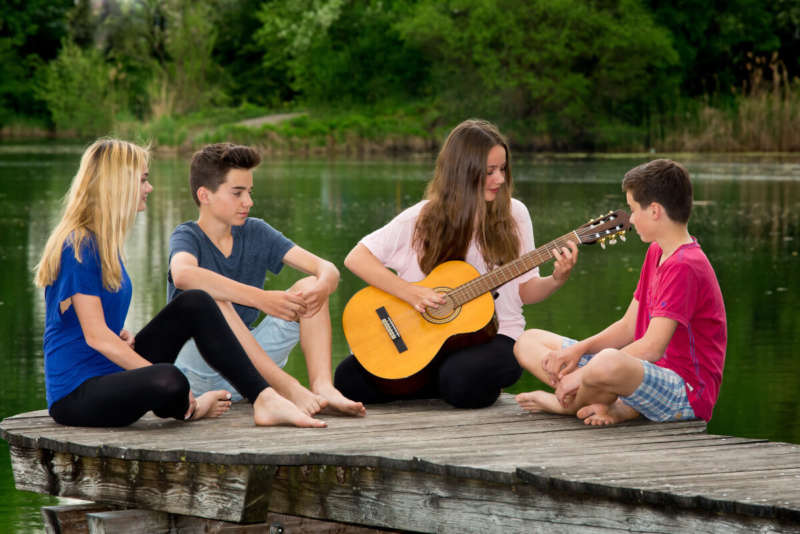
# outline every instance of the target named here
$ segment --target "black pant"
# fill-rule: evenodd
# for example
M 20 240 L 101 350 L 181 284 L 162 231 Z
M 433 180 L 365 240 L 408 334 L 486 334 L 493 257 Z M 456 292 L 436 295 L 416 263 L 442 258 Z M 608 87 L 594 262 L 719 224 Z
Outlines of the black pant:
M 191 290 L 182 293 L 172 301 L 136 335 L 134 351 L 155 365 L 92 378 L 85 381 L 76 389 L 51 405 L 50 414 L 57 423 L 73 426 L 125 426 L 134 422 L 151 410 L 159 417 L 182 419 L 188 409 L 189 381 L 173 364 L 184 343 L 193 337 L 200 352 L 209 364 L 233 384 L 244 397 L 253 402 L 268 385 L 255 368 L 228 325 L 216 302 L 205 291 Z
M 514 340 L 504 335 L 497 335 L 486 343 L 474 345 L 445 354 L 439 353 L 424 371 L 425 379 L 414 391 L 403 393 L 392 392 L 391 381 L 378 379 L 364 368 L 353 355 L 348 356 L 336 367 L 334 385 L 343 395 L 353 400 L 368 403 L 379 403 L 402 399 L 423 398 L 440 398 L 458 408 L 481 408 L 493 404 L 498 398 L 502 388 L 512 385 L 520 378 L 522 371 L 513 353 Z

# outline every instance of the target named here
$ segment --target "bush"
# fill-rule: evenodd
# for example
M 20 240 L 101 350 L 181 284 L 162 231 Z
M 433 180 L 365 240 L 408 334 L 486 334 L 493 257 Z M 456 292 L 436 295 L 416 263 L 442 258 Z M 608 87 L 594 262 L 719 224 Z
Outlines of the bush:
M 118 96 L 113 89 L 114 81 L 113 71 L 105 61 L 100 52 L 93 48 L 83 50 L 71 41 L 66 41 L 56 59 L 44 67 L 36 95 L 46 102 L 57 129 L 73 131 L 82 138 L 107 134 L 112 127 L 114 115 L 118 110 Z

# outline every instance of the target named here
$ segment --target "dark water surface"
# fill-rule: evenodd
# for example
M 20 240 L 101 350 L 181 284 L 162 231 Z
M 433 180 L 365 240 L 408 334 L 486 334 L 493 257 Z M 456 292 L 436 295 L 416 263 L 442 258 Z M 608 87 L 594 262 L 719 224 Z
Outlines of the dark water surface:
M 698 238 L 716 270 L 725 299 L 729 329 L 729 343 L 722 392 L 708 431 L 713 433 L 800 443 L 800 421 L 797 416 L 800 393 L 800 200 L 800 157 L 770 156 L 752 157 L 682 156 L 694 179 L 696 204 L 689 231 Z M 343 258 L 359 238 L 420 198 L 434 163 L 431 157 L 360 161 L 292 160 L 268 161 L 256 172 L 254 216 L 265 218 L 297 243 L 338 264 L 344 276 L 332 303 L 334 365 L 348 352 L 340 326 L 343 304 L 363 284 L 341 266 Z M 78 165 L 79 149 L 0 148 L 0 365 L 3 369 L 0 393 L 0 418 L 45 407 L 41 338 L 44 318 L 43 293 L 31 285 L 32 269 L 59 215 L 60 201 Z M 532 212 L 536 242 L 542 245 L 601 213 L 626 206 L 619 184 L 624 172 L 648 157 L 535 157 L 515 154 L 513 165 L 517 196 Z M 590 335 L 618 318 L 630 301 L 646 246 L 632 232 L 627 242 L 603 250 L 595 246 L 582 247 L 579 262 L 570 282 L 547 301 L 526 308 L 527 326 L 553 330 L 578 338 Z M 155 157 L 150 176 L 155 188 L 127 243 L 128 268 L 134 283 L 134 296 L 126 327 L 135 333 L 165 304 L 168 238 L 174 226 L 197 215 L 187 187 L 188 165 L 183 158 Z M 28 532 L 42 529 L 39 508 L 59 500 L 15 490 L 5 441 L 0 441 L 0 532 Z M 287 288 L 299 275 L 288 268 L 267 282 L 271 288 Z M 307 380 L 303 359 L 294 354 L 287 369 L 301 380 Z M 527 373 L 510 391 L 517 392 L 540 387 Z

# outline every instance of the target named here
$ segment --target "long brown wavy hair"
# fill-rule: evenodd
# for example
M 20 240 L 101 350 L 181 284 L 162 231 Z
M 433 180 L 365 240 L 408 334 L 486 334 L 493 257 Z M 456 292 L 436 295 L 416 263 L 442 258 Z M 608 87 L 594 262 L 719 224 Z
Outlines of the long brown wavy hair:
M 511 197 L 513 189 L 510 155 L 507 142 L 495 125 L 483 120 L 470 119 L 463 122 L 453 129 L 446 140 L 437 158 L 434 176 L 427 186 L 425 196 L 430 201 L 423 207 L 415 227 L 413 245 L 419 257 L 420 269 L 427 275 L 438 264 L 451 260 L 464 260 L 470 243 L 474 237 L 481 253 L 489 268 L 509 262 L 519 255 L 520 242 L 517 227 L 511 213 Z M 484 192 L 487 176 L 487 161 L 490 150 L 498 145 L 504 146 L 506 154 L 506 169 L 505 180 L 494 201 L 486 202 Z

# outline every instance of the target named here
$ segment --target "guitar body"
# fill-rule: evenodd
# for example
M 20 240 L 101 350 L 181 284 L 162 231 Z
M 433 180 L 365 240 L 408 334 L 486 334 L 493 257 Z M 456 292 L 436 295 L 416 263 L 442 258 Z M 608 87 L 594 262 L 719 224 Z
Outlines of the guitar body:
M 491 293 L 487 292 L 460 306 L 444 305 L 438 310 L 429 310 L 423 315 L 404 301 L 376 288 L 369 286 L 357 292 L 348 302 L 343 313 L 343 328 L 351 351 L 364 368 L 376 377 L 388 379 L 400 379 L 412 376 L 427 366 L 449 339 L 460 335 L 478 332 L 491 323 L 494 313 L 494 301 Z M 416 284 L 445 293 L 480 276 L 474 267 L 464 261 L 450 261 L 439 265 L 424 279 Z M 446 348 L 454 347 L 459 340 L 453 339 Z

